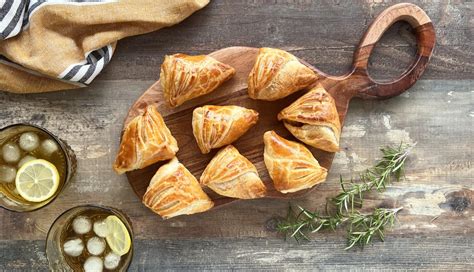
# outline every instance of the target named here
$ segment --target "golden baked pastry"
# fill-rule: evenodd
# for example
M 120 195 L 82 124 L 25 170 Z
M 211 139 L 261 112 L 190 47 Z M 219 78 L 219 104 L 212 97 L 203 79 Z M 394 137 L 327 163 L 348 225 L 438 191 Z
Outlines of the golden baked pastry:
M 163 118 L 157 110 L 155 106 L 150 105 L 146 109 L 144 113 L 136 117 L 126 125 L 123 133 L 121 142 L 117 156 L 113 166 L 118 175 L 128 171 L 144 168 L 159 161 L 173 158 L 178 150 L 177 142 L 164 122 Z
M 213 91 L 224 82 L 231 78 L 235 73 L 235 69 L 230 66 L 220 62 L 209 56 L 204 55 L 192 56 L 182 54 L 166 55 L 164 61 L 161 67 L 160 82 L 163 89 L 165 98 L 169 105 L 173 107 L 179 106 L 186 101 L 204 95 Z
M 339 142 L 341 130 L 341 126 L 336 106 L 335 101 L 330 94 L 326 92 L 322 86 L 317 86 L 301 97 L 289 106 L 281 111 L 278 115 L 278 119 L 283 121 L 286 128 L 297 138 L 308 145 L 330 152 L 337 152 L 339 149 Z
M 262 197 L 266 194 L 266 188 L 259 176 L 256 168 L 249 160 L 239 153 L 237 149 L 231 145 L 228 145 L 217 153 L 205 169 L 200 179 L 201 184 L 205 185 L 220 195 L 234 198 L 245 199 L 250 199 Z
M 193 128 L 193 133 L 200 149 L 203 154 L 209 153 L 211 149 L 221 147 L 230 144 L 236 140 L 258 121 L 258 114 L 256 111 L 242 107 L 236 106 L 223 106 L 207 105 L 205 106 L 196 108 L 193 112 L 192 124 Z
M 175 157 L 168 163 L 160 167 L 151 180 L 143 199 L 143 203 L 154 212 L 166 219 L 177 216 L 186 214 L 187 215 L 206 211 L 213 207 L 214 203 L 205 193 L 196 179 Z
M 318 79 L 317 75 L 309 68 L 303 64 L 293 55 L 283 50 L 270 48 L 260 48 L 255 65 L 249 75 L 248 82 L 248 94 L 253 99 L 267 100 L 271 101 L 283 98 L 299 90 L 306 88 Z
M 278 135 L 273 131 L 267 131 L 264 135 L 264 161 L 267 169 L 276 189 L 285 194 L 313 187 L 315 185 L 325 181 L 327 174 L 327 169 L 321 167 L 310 151 L 302 144 L 284 139 Z

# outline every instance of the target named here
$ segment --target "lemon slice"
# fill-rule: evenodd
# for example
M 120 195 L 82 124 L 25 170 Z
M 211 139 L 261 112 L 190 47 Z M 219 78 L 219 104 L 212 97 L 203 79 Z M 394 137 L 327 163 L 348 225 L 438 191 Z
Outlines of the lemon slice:
M 114 215 L 110 215 L 104 220 L 107 226 L 108 232 L 106 236 L 106 240 L 109 246 L 114 253 L 118 255 L 122 256 L 128 253 L 130 249 L 131 245 L 131 238 L 127 228 L 124 224 L 118 217 Z
M 26 163 L 18 170 L 15 181 L 16 188 L 21 197 L 28 201 L 35 202 L 42 202 L 53 196 L 59 186 L 60 177 L 56 167 L 51 163 L 45 160 L 40 159 L 36 159 Z

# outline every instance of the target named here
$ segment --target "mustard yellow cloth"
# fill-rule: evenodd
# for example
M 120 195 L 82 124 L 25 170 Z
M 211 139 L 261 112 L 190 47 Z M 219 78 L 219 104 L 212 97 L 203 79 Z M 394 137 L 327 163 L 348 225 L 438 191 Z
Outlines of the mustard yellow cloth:
M 4 91 L 20 93 L 34 93 L 77 88 L 87 86 L 104 68 L 111 59 L 118 40 L 125 37 L 149 32 L 178 23 L 208 4 L 209 0 L 123 0 L 119 1 L 101 0 L 68 0 L 7 0 L 0 3 L 0 91 Z

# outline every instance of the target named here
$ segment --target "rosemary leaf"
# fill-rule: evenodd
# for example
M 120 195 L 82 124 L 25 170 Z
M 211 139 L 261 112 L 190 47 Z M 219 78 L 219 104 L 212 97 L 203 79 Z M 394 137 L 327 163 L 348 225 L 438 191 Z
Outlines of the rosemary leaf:
M 363 215 L 358 212 L 354 212 L 349 215 L 351 224 L 348 230 L 348 246 L 344 249 L 347 250 L 356 245 L 358 245 L 362 247 L 370 242 L 375 235 L 379 237 L 381 241 L 384 241 L 384 231 L 386 226 L 393 226 L 396 214 L 403 208 L 392 209 L 378 208 L 372 214 L 368 215 Z
M 299 206 L 298 208 L 300 211 L 297 215 L 291 205 L 290 206 L 287 217 L 283 220 L 279 222 L 277 226 L 277 230 L 282 233 L 285 233 L 287 237 L 293 238 L 299 242 L 301 240 L 310 240 L 306 234 L 307 232 L 314 233 L 319 231 L 323 229 L 330 229 L 335 230 L 339 224 L 347 220 L 347 218 L 341 217 L 337 215 L 332 217 L 328 216 L 323 216 L 316 212 L 312 212 L 303 208 Z

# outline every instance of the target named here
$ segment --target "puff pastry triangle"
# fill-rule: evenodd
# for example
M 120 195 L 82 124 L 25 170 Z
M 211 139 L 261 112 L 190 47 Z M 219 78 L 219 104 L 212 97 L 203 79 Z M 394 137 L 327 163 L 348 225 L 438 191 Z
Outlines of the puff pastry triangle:
M 196 108 L 193 112 L 192 124 L 193 128 L 193 133 L 200 149 L 203 154 L 209 153 L 211 149 L 221 147 L 230 144 L 236 140 L 258 121 L 258 114 L 256 111 L 242 107 L 236 106 L 221 106 L 207 105 L 205 106 Z
M 237 149 L 231 145 L 228 145 L 217 153 L 205 169 L 200 179 L 201 184 L 205 185 L 220 195 L 234 198 L 245 199 L 250 199 L 262 197 L 266 194 L 266 188 L 259 176 L 256 168 L 249 160 L 239 153 Z
M 278 119 L 283 121 L 286 128 L 297 138 L 308 145 L 330 152 L 335 152 L 339 150 L 339 142 L 341 130 L 341 126 L 336 106 L 335 101 L 330 94 L 326 92 L 322 86 L 317 86 L 301 97 L 289 106 L 281 111 L 278 116 Z
M 283 98 L 297 91 L 308 87 L 318 79 L 317 75 L 309 68 L 303 64 L 293 55 L 283 50 L 270 48 L 261 48 L 254 66 L 249 75 L 248 82 L 248 93 L 251 98 L 271 101 Z
M 224 82 L 231 78 L 235 73 L 235 69 L 230 66 L 220 62 L 209 56 L 204 55 L 192 56 L 181 54 L 167 55 L 161 67 L 160 82 L 164 92 L 165 99 L 171 107 L 176 107 L 189 100 L 212 92 Z
M 166 219 L 181 215 L 187 215 L 206 211 L 213 207 L 214 203 L 205 193 L 196 179 L 175 157 L 168 163 L 160 167 L 151 180 L 143 199 L 143 203 L 154 212 Z
M 172 159 L 178 150 L 177 142 L 164 122 L 163 118 L 157 110 L 155 106 L 150 105 L 146 109 L 143 114 L 136 117 L 126 125 L 123 133 L 121 142 L 117 156 L 113 166 L 115 171 L 119 174 L 129 171 L 143 168 L 162 160 Z
M 313 187 L 315 185 L 325 181 L 327 174 L 327 169 L 321 167 L 310 151 L 302 144 L 284 139 L 278 135 L 273 131 L 267 131 L 264 135 L 264 161 L 267 169 L 276 189 L 281 192 L 286 194 Z

